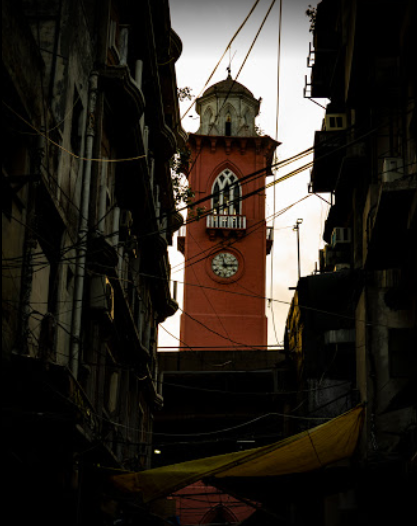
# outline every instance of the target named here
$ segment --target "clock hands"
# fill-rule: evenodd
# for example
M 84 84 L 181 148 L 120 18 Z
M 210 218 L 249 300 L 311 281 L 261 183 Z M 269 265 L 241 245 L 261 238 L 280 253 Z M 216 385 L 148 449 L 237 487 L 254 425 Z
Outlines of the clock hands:
M 234 262 L 230 263 L 226 263 L 225 258 L 227 256 L 224 256 L 222 257 L 223 261 L 223 267 L 225 267 L 226 268 L 235 266 L 235 263 Z
M 233 255 L 225 253 L 219 253 L 213 260 L 212 266 L 213 270 L 217 275 L 221 277 L 228 278 L 232 276 L 237 273 L 238 267 L 238 263 L 236 259 Z
M 231 266 L 230 264 L 226 263 L 225 258 L 225 256 L 223 256 L 223 267 L 226 268 L 230 267 Z

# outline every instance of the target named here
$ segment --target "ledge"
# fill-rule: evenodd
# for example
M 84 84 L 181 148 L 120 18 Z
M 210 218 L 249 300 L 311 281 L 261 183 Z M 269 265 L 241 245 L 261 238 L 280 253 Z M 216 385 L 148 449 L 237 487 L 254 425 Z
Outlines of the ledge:
M 241 155 L 245 155 L 246 151 L 249 149 L 255 148 L 257 154 L 264 156 L 266 165 L 264 169 L 266 176 L 272 175 L 271 166 L 275 149 L 283 143 L 273 140 L 269 135 L 261 136 L 257 135 L 241 136 L 207 135 L 196 133 L 190 133 L 188 136 L 188 144 L 194 146 L 198 153 L 202 148 L 208 146 L 214 154 L 218 146 L 222 146 L 226 148 L 228 154 L 234 151 L 239 151 Z
M 171 30 L 170 34 L 171 38 L 171 58 L 173 62 L 177 62 L 181 55 L 183 50 L 183 45 L 181 40 L 177 33 L 172 29 Z
M 173 131 L 165 123 L 159 131 L 160 142 L 157 143 L 157 152 L 161 155 L 164 160 L 169 160 L 175 154 L 177 147 L 177 140 L 175 135 Z
M 111 99 L 118 111 L 125 115 L 129 116 L 129 119 L 138 121 L 144 112 L 145 106 L 145 98 L 142 91 L 131 75 L 128 66 L 109 66 L 99 72 L 99 85 Z
M 170 223 L 171 229 L 173 233 L 178 231 L 183 225 L 184 223 L 184 219 L 182 215 L 177 211 L 175 211 L 171 213 L 170 219 Z

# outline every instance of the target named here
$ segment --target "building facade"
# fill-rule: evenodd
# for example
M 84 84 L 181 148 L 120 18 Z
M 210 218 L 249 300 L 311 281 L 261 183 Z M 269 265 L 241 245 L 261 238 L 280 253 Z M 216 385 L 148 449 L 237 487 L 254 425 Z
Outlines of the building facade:
M 366 415 L 359 449 L 345 472 L 345 481 L 351 478 L 342 491 L 333 489 L 323 501 L 322 513 L 326 524 L 378 524 L 382 521 L 403 522 L 412 509 L 412 482 L 415 477 L 417 442 L 416 436 L 417 312 L 417 281 L 416 208 L 417 204 L 416 79 L 414 61 L 417 15 L 415 2 L 332 1 L 322 0 L 313 14 L 313 45 L 310 51 L 311 80 L 306 83 L 306 97 L 329 99 L 321 130 L 315 133 L 315 154 L 310 187 L 312 193 L 329 194 L 332 204 L 324 226 L 325 247 L 320 254 L 320 274 L 300 278 L 287 323 L 286 347 L 296 366 L 300 385 L 320 386 L 346 382 L 345 386 L 331 389 L 319 401 L 313 392 L 304 403 L 303 413 L 326 416 L 326 412 L 339 412 L 342 402 L 347 409 L 357 400 L 365 404 Z
M 167 248 L 183 220 L 176 211 L 169 161 L 186 144 L 179 117 L 175 65 L 183 45 L 171 27 L 168 1 L 161 2 L 116 0 L 74 2 L 65 0 L 45 1 L 2 2 L 2 83 L 3 192 L 2 211 L 3 256 L 2 328 L 3 414 L 7 437 L 3 451 L 8 481 L 8 498 L 17 522 L 36 519 L 45 524 L 113 524 L 122 514 L 131 525 L 140 518 L 103 490 L 107 469 L 145 469 L 150 466 L 153 414 L 163 403 L 157 384 L 158 367 L 156 351 L 158 324 L 178 310 L 170 289 L 170 269 Z

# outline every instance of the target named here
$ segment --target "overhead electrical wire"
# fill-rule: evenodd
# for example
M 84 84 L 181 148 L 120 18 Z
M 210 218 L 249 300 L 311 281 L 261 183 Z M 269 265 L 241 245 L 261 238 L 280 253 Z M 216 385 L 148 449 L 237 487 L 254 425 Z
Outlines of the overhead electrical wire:
M 111 206 L 106 212 L 102 218 L 98 219 L 97 224 L 98 224 L 110 213 L 111 213 L 115 206 Z M 77 242 L 79 243 L 68 246 L 63 249 L 64 253 L 73 249 L 77 247 L 82 241 Z M 159 230 L 154 233 L 145 234 L 145 235 L 141 237 L 147 237 L 153 235 L 160 234 L 162 230 Z M 55 247 L 49 243 L 50 242 L 45 239 L 42 240 L 49 245 L 51 249 L 55 251 Z M 112 232 L 103 237 L 108 237 L 110 238 L 119 232 Z M 22 226 L 25 226 L 23 222 L 22 222 L 16 217 L 12 216 L 11 218 L 22 224 Z M 244 197 L 249 198 L 253 193 Z M 40 255 L 42 253 L 37 253 L 36 256 Z M 294 172 L 298 173 L 298 169 Z M 188 221 L 187 224 L 190 222 L 192 221 Z M 140 235 L 138 238 L 141 239 Z M 32 228 L 31 226 L 27 228 Z
M 197 386 L 189 386 L 182 384 L 176 384 L 175 382 L 157 379 L 158 386 L 166 386 L 188 390 L 216 394 L 238 396 L 272 396 L 270 397 L 293 395 L 303 393 L 316 392 L 341 387 L 351 382 L 345 382 L 308 389 L 294 390 L 283 390 L 266 392 L 258 392 L 254 391 L 248 392 L 205 388 Z M 116 362 L 112 364 L 104 363 L 96 363 L 85 361 L 84 363 L 90 367 L 105 368 L 115 368 L 132 371 L 135 368 L 132 364 Z M 228 370 L 224 372 L 233 375 L 237 372 L 247 375 L 254 375 L 267 372 L 272 374 L 275 368 L 267 369 L 256 369 L 244 371 Z M 68 358 L 66 354 L 57 351 L 55 354 Z M 38 340 L 38 337 L 33 333 L 36 328 L 31 330 L 33 337 Z M 33 316 L 41 314 L 37 311 L 32 311 Z M 165 371 L 165 373 L 170 373 L 175 375 L 175 371 Z M 216 371 L 210 371 L 206 374 L 216 374 Z M 105 359 L 109 355 L 100 353 Z M 36 320 L 41 322 L 43 319 L 35 318 Z M 138 380 L 144 380 L 148 378 L 138 378 Z M 64 329 L 65 327 L 60 327 Z
M 172 267 L 171 272 L 177 272 L 204 260 L 218 248 L 224 247 L 223 241 L 219 241 L 217 244 L 189 258 L 187 262 L 184 262 Z M 247 236 L 258 230 L 264 226 L 265 219 L 261 219 L 256 223 L 250 226 L 246 231 Z M 308 194 L 296 202 L 289 205 L 280 211 L 275 215 L 279 216 L 287 212 L 290 208 L 311 197 L 312 194 Z M 231 246 L 239 242 L 239 239 L 235 238 L 237 239 L 227 241 L 226 246 Z M 196 261 L 194 260 L 202 255 L 202 254 L 207 254 Z
M 387 125 L 388 121 L 387 121 L 359 136 L 348 143 L 340 146 L 335 150 L 324 155 L 318 156 L 316 155 L 315 161 L 320 160 L 332 155 L 337 151 L 345 148 L 360 141 L 379 129 Z M 272 168 L 288 164 L 297 160 L 297 159 L 306 155 L 310 152 L 317 151 L 317 148 L 312 147 L 283 161 L 273 164 Z M 178 210 L 181 211 L 188 209 L 198 204 L 200 204 L 212 198 L 214 195 L 208 195 L 202 199 Z M 245 176 L 240 179 L 241 183 L 245 181 L 249 178 L 262 175 L 265 171 L 265 169 L 260 170 L 252 173 Z M 300 172 L 302 168 L 306 169 L 311 167 L 312 163 L 309 163 L 298 170 L 293 174 L 295 175 Z M 258 191 L 268 188 L 281 181 L 278 180 L 265 186 Z M 320 148 L 327 146 L 327 142 L 331 143 L 333 141 L 324 141 L 320 144 Z M 187 219 L 187 224 L 197 220 L 200 218 Z M 157 234 L 161 231 L 159 230 L 155 232 L 147 234 L 144 237 Z M 409 105 L 412 101 L 410 99 L 408 103 Z M 407 113 L 409 113 L 413 110 L 408 110 Z M 292 173 L 287 175 L 292 177 Z M 72 204 L 78 209 L 74 203 Z M 13 110 L 14 113 L 18 113 Z M 62 187 L 60 191 L 63 191 Z
M 237 295 L 249 297 L 255 297 L 260 299 L 284 304 L 291 305 L 291 302 L 286 301 L 268 297 L 264 297 L 247 293 L 238 292 L 225 289 L 221 292 Z M 322 313 L 354 320 L 355 318 L 336 313 L 308 307 L 302 305 L 298 305 L 302 308 Z M 149 274 L 139 272 L 138 274 L 144 277 L 155 279 L 161 279 L 165 281 L 165 279 L 158 276 L 154 276 Z M 219 290 L 218 288 L 188 283 L 189 286 L 201 287 L 210 290 Z M 176 280 L 169 280 L 172 281 L 176 281 L 179 283 L 185 284 L 186 283 Z M 311 194 L 305 197 L 306 198 L 311 196 Z M 289 208 L 288 208 L 283 210 L 285 211 Z M 198 263 L 200 260 L 194 263 Z
M 349 147 L 360 142 L 367 137 L 385 126 L 389 123 L 389 117 L 386 122 L 382 123 L 369 130 L 364 124 L 359 130 L 355 124 L 343 131 L 345 134 L 355 130 L 356 134 L 355 138 L 348 140 L 341 145 L 339 136 L 335 135 L 330 138 L 321 141 L 319 145 L 313 146 L 283 161 L 274 162 L 271 166 L 258 170 L 239 179 L 239 183 L 241 184 L 251 178 L 255 179 L 263 176 L 267 170 L 283 166 L 304 157 L 310 153 L 315 153 L 314 161 L 303 166 L 304 170 L 312 167 L 315 162 L 322 161 L 327 158 L 334 156 L 337 152 L 346 150 Z M 209 194 L 202 198 L 177 210 L 179 212 L 184 211 L 204 203 L 213 198 L 214 194 Z M 269 188 L 282 181 L 279 179 L 260 188 L 259 192 Z M 323 154 L 322 151 L 333 145 L 337 146 Z M 298 172 L 288 174 L 287 178 L 300 172 L 302 167 L 296 171 Z M 413 113 L 412 110 L 405 110 L 405 114 Z M 189 221 L 192 222 L 198 220 L 198 218 L 194 218 Z M 191 172 L 195 163 L 195 160 L 189 171 Z M 412 104 L 411 98 L 407 104 Z
M 221 107 L 218 111 L 216 118 L 211 124 L 207 135 L 210 135 L 211 131 L 218 121 L 221 113 L 226 104 L 238 78 L 241 72 L 249 57 L 259 35 L 264 27 L 265 23 L 271 12 L 272 8 L 277 0 L 272 0 L 270 7 L 260 26 L 256 35 L 252 41 L 251 45 L 239 70 L 238 74 L 232 80 L 232 84 L 229 89 L 223 102 Z M 201 150 L 195 158 L 189 171 L 190 173 L 195 165 L 201 153 Z M 226 53 L 230 46 L 230 44 L 226 49 L 224 54 Z M 255 5 L 253 9 L 257 6 Z
M 93 158 L 86 158 L 78 155 L 72 152 L 61 145 L 49 137 L 49 133 L 45 133 L 29 122 L 23 117 L 19 114 L 10 106 L 2 99 L 2 104 L 10 111 L 32 129 L 40 136 L 46 138 L 48 142 L 52 144 L 69 155 L 79 160 L 99 163 L 106 164 L 112 164 L 129 162 L 139 160 L 147 157 L 146 154 L 119 159 Z
M 256 0 L 245 19 L 236 31 L 226 47 L 222 55 L 199 94 L 191 105 L 182 116 L 181 119 L 182 121 L 186 115 L 187 115 L 194 105 L 196 101 L 201 95 L 204 91 L 213 77 L 223 59 L 230 48 L 232 44 L 239 34 L 250 18 L 260 1 L 261 0 Z
M 193 350 L 194 349 L 173 334 L 162 324 L 158 325 L 170 336 L 175 339 L 184 346 L 184 348 L 191 350 Z
M 275 139 L 278 143 L 280 97 L 280 72 L 281 50 L 282 17 L 282 0 L 280 0 L 278 34 L 277 66 L 277 87 L 276 110 L 276 122 Z M 274 275 L 274 260 L 275 262 L 274 253 L 274 243 L 271 248 L 270 261 L 270 297 L 273 297 Z M 271 316 L 274 333 L 277 344 L 278 344 L 279 340 L 275 321 L 274 308 L 273 302 L 269 302 L 269 306 L 271 311 Z M 272 228 L 274 233 L 275 228 L 276 198 L 276 189 L 274 186 L 273 195 L 273 211 Z M 277 161 L 277 154 L 275 149 L 274 156 L 274 165 Z M 274 181 L 276 180 L 277 168 L 273 171 L 274 177 Z
M 163 381 L 161 385 L 181 389 L 201 392 L 205 392 L 213 394 L 237 396 L 266 396 L 275 397 L 292 395 L 296 395 L 302 393 L 318 392 L 319 391 L 341 387 L 350 384 L 348 381 L 328 386 L 324 386 L 317 388 L 298 390 L 271 391 L 259 392 L 254 391 L 248 392 L 213 389 L 194 386 L 190 386 L 183 384 L 176 384 L 175 382 L 167 381 Z M 255 371 L 244 371 L 244 373 L 249 375 L 254 374 L 260 374 Z M 236 372 L 232 370 L 227 372 L 232 375 Z M 172 374 L 172 370 L 167 372 Z
M 88 159 L 78 156 L 64 148 L 50 139 L 48 135 L 48 132 L 45 134 L 33 127 L 37 133 L 47 138 L 47 140 L 59 148 L 78 159 L 99 162 L 124 162 L 137 160 L 145 157 L 144 155 L 127 159 L 106 160 L 102 159 Z M 228 431 L 232 429 L 236 429 L 253 422 L 259 420 L 257 419 L 246 424 L 242 424 L 241 426 L 236 426 L 235 428 L 231 428 L 224 430 L 212 432 L 208 434 L 216 434 L 222 432 Z M 277 413 L 272 413 L 268 415 L 264 415 L 258 419 L 263 418 L 267 416 L 274 415 L 287 417 L 289 416 Z M 274 0 L 271 5 L 267 15 L 268 16 L 270 11 L 276 1 Z M 127 426 L 120 426 L 120 424 L 115 423 L 109 420 L 107 420 L 117 426 L 122 427 L 129 427 Z M 192 435 L 177 435 L 180 436 L 202 436 L 201 434 L 197 435 L 196 434 Z M 258 0 L 252 9 L 255 8 L 259 1 Z M 253 42 L 253 43 L 249 52 L 251 51 L 255 42 Z M 242 65 L 241 69 L 242 69 L 246 61 L 246 58 L 245 61 Z M 260 32 L 259 31 L 255 39 L 255 41 L 258 36 Z M 267 17 L 266 16 L 263 23 L 265 23 Z M 164 436 L 172 436 L 170 435 L 161 435 Z M 30 123 L 25 122 L 30 126 Z M 296 418 L 303 418 L 301 417 L 293 417 Z M 129 429 L 133 429 L 130 426 Z M 264 26 L 262 24 L 261 28 Z M 319 420 L 324 420 L 320 418 Z M 230 47 L 230 43 L 229 45 L 228 47 Z M 241 70 L 239 70 L 239 74 L 240 72 Z M 311 420 L 313 419 L 308 419 Z M 174 436 L 176 435 L 171 435 Z
M 213 334 L 221 338 L 234 344 L 240 348 L 259 350 L 256 346 L 239 342 L 227 336 L 221 334 L 210 327 L 179 307 L 179 310 L 187 317 Z
M 91 414 L 100 420 L 112 424 L 115 428 L 130 430 L 128 431 L 159 437 L 166 437 L 181 438 L 179 437 L 191 438 L 211 436 L 222 434 L 241 429 L 255 423 L 270 417 L 286 418 L 309 421 L 328 421 L 333 418 L 327 417 L 317 417 L 299 416 L 275 412 L 270 412 L 262 415 L 238 425 L 214 431 L 199 433 L 164 433 L 148 431 L 117 422 L 97 413 L 96 411 L 91 410 Z M 63 394 L 47 382 L 43 383 L 58 396 L 70 404 L 78 408 L 78 404 L 68 397 Z
M 52 249 L 56 258 L 63 255 L 68 252 L 69 252 L 77 247 L 79 243 L 69 245 L 58 251 L 45 239 L 41 237 L 39 238 Z M 39 236 L 38 231 L 22 222 L 21 220 L 12 215 L 9 218 L 16 221 L 23 226 L 32 229 L 33 232 Z M 24 256 L 17 256 L 13 257 L 4 257 L 2 261 L 7 262 L 15 261 L 17 262 L 22 260 Z M 102 236 L 104 238 L 112 238 L 120 232 L 116 231 Z M 161 230 L 159 230 L 154 233 L 146 234 L 143 236 L 138 236 L 138 240 L 151 235 L 161 234 Z M 313 193 L 308 196 L 314 195 L 327 203 L 325 204 L 331 205 L 331 203 L 324 199 L 320 194 Z M 43 252 L 38 252 L 34 254 L 34 259 L 40 258 L 44 256 Z M 121 241 L 115 246 L 118 248 L 124 246 L 125 242 Z M 63 259 L 63 261 L 69 262 L 76 259 L 75 257 Z M 102 218 L 107 216 L 111 212 L 114 207 L 111 207 Z M 16 265 L 15 267 L 11 266 L 5 266 L 2 268 L 20 268 Z M 42 261 L 41 265 L 49 263 L 46 261 Z M 271 216 L 265 220 L 267 221 L 274 216 Z M 413 165 L 410 162 L 409 165 L 405 165 L 405 167 Z M 412 174 L 404 177 L 412 177 Z M 95 253 L 90 251 L 90 255 Z M 173 267 L 174 270 L 177 267 Z
M 237 74 L 235 79 L 237 79 L 238 78 L 246 63 L 260 34 L 276 2 L 276 0 L 272 0 L 272 1 L 268 10 L 259 28 L 246 56 Z
M 206 300 L 209 304 L 211 308 L 218 320 L 225 333 L 230 341 L 230 337 L 226 327 L 225 326 L 219 314 L 216 310 L 210 299 L 206 293 L 205 289 L 201 288 L 202 291 Z M 191 270 L 193 270 L 194 276 L 199 285 L 201 285 L 201 283 L 196 272 L 194 268 Z M 189 234 L 193 240 L 198 246 L 201 251 L 201 246 L 196 239 L 192 236 L 191 232 L 189 232 Z
M 308 167 L 313 165 L 313 163 L 309 163 L 309 164 L 299 168 L 290 173 L 263 187 L 265 189 L 277 184 L 299 173 L 304 170 Z M 347 146 L 355 143 L 360 141 L 365 137 L 377 130 L 379 127 L 367 132 L 349 143 Z M 257 193 L 257 191 L 250 193 L 243 197 L 242 195 L 242 200 L 251 196 Z M 198 203 L 204 202 L 206 200 L 211 198 L 211 195 L 206 198 L 201 199 Z M 193 219 L 185 224 L 192 222 L 199 219 Z M 172 268 L 173 272 L 178 266 Z M 318 195 L 316 194 L 308 194 L 311 195 Z M 319 158 L 321 159 L 325 157 L 325 156 Z M 345 145 L 343 148 L 347 147 Z M 261 191 L 262 189 L 258 190 Z
M 382 127 L 383 126 L 385 125 L 383 124 L 382 124 L 376 128 L 374 129 L 378 129 Z M 367 133 L 364 135 L 368 135 L 374 131 L 375 130 L 372 130 Z M 68 247 L 68 250 L 72 249 L 70 248 L 72 247 Z M 360 139 L 355 139 L 358 140 Z M 355 142 L 357 141 L 352 141 Z
M 286 304 L 291 305 L 291 303 L 289 302 L 284 302 L 284 301 L 271 298 L 263 298 L 259 296 L 259 298 L 262 299 L 270 301 L 275 301 Z M 249 296 L 253 296 L 252 294 L 246 294 L 237 292 L 229 291 L 227 289 L 227 293 L 238 294 L 238 295 Z M 345 316 L 339 314 L 327 312 L 324 313 L 338 316 L 342 316 L 348 319 L 354 319 L 353 317 Z M 144 277 L 154 278 L 161 279 L 160 277 L 143 274 Z M 325 312 L 317 309 L 311 308 L 312 311 L 316 311 L 323 312 Z M 300 308 L 310 308 L 304 306 L 300 305 Z M 211 289 L 216 290 L 214 287 L 206 287 Z M 198 286 L 200 285 L 190 284 L 188 285 L 194 286 Z M 170 280 L 173 281 L 175 280 Z

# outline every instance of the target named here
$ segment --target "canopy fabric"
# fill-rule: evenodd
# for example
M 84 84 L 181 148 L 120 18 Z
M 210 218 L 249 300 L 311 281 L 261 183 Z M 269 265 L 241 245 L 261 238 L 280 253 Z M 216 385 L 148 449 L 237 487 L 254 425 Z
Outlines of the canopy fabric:
M 112 480 L 118 489 L 130 493 L 140 493 L 145 503 L 164 497 L 195 482 L 209 477 L 223 479 L 230 477 L 274 477 L 291 474 L 309 472 L 350 457 L 356 448 L 363 420 L 364 410 L 362 405 L 326 423 L 281 441 L 263 447 L 222 455 L 195 460 L 141 472 L 115 476 Z

